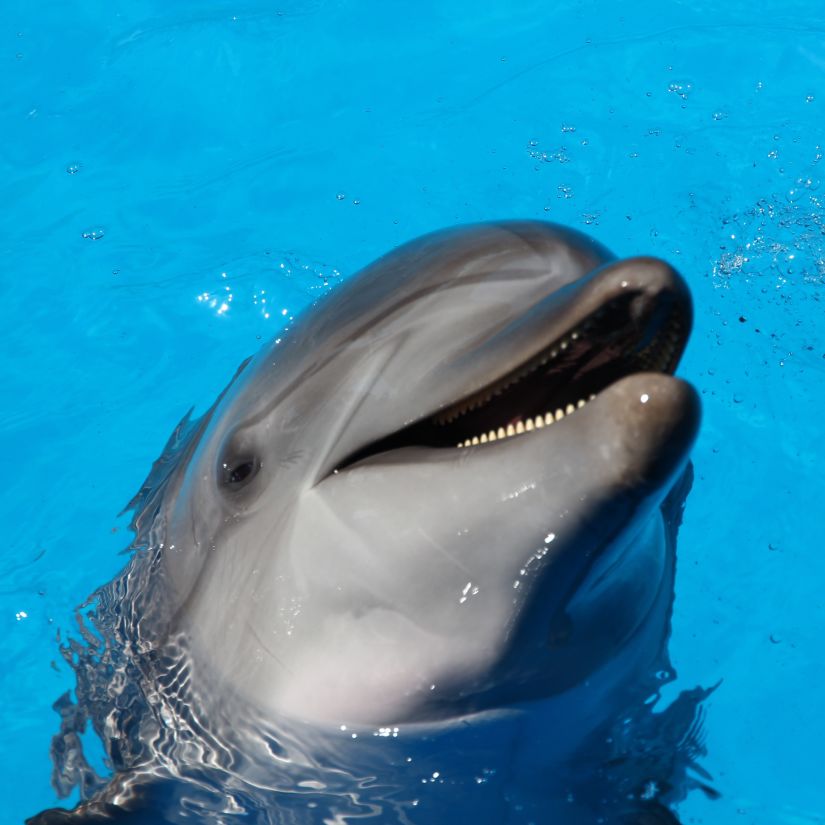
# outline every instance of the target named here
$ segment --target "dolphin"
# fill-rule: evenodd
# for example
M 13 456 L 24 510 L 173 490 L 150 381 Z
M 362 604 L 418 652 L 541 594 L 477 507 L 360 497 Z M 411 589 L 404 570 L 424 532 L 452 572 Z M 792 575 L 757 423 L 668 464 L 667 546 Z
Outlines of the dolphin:
M 342 788 L 341 776 L 359 779 L 335 799 L 371 797 L 366 787 L 380 786 L 379 822 L 476 822 L 676 822 L 656 793 L 638 794 L 629 814 L 607 793 L 601 762 L 619 719 L 650 696 L 652 675 L 666 659 L 675 565 L 675 538 L 689 481 L 689 454 L 701 420 L 697 392 L 674 374 L 693 322 L 686 281 L 668 264 L 652 257 L 621 259 L 579 232 L 541 221 L 509 221 L 442 230 L 400 246 L 343 283 L 243 366 L 210 410 L 197 420 L 183 419 L 133 502 L 134 553 L 123 574 L 96 594 L 96 637 L 71 651 L 79 677 L 78 696 L 102 741 L 115 778 L 72 812 L 47 811 L 30 822 L 186 822 L 198 789 L 227 817 L 226 799 L 256 799 L 254 822 L 340 822 L 316 799 L 323 789 Z M 466 789 L 459 803 L 438 779 L 453 772 L 449 787 Z M 559 794 L 546 792 L 552 774 Z

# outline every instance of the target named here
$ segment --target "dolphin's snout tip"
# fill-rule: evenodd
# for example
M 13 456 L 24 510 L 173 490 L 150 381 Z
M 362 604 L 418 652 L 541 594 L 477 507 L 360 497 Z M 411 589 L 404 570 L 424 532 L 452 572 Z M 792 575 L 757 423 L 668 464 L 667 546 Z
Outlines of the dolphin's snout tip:
M 609 400 L 611 417 L 621 425 L 621 446 L 624 456 L 618 466 L 623 467 L 624 482 L 631 484 L 641 483 L 657 487 L 665 485 L 668 478 L 681 470 L 698 433 L 701 417 L 701 403 L 697 392 L 689 383 L 669 375 L 660 373 L 635 373 L 618 381 L 602 394 L 602 400 Z

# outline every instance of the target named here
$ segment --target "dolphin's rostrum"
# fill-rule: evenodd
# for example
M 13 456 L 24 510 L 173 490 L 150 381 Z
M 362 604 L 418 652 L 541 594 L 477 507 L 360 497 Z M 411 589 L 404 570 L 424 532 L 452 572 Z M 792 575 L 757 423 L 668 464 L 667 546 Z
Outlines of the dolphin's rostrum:
M 665 802 L 677 800 L 701 740 L 691 725 L 697 701 L 679 718 L 681 742 L 660 743 L 661 759 L 642 758 L 647 777 L 611 767 L 623 724 L 649 725 L 654 716 L 644 703 L 662 682 L 673 592 L 675 540 L 700 413 L 696 392 L 673 374 L 691 330 L 692 304 L 684 281 L 668 264 L 653 258 L 618 259 L 582 234 L 550 224 L 525 220 L 440 231 L 400 247 L 347 281 L 247 363 L 203 418 L 182 423 L 133 502 L 136 551 L 123 575 L 98 593 L 93 621 L 105 643 L 90 656 L 76 650 L 80 704 L 102 738 L 116 778 L 74 813 L 44 812 L 37 823 L 153 814 L 146 821 L 191 821 L 181 812 L 202 805 L 194 821 L 226 822 L 233 805 L 259 823 L 349 821 L 336 805 L 367 806 L 380 822 L 436 823 L 451 809 L 467 822 L 668 822 Z

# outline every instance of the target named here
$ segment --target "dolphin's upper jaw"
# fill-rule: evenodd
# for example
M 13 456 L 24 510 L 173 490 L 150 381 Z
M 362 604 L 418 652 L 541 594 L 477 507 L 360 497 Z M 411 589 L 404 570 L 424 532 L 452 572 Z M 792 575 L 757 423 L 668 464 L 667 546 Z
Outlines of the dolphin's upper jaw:
M 538 346 L 526 354 L 522 361 L 479 388 L 406 427 L 363 446 L 338 466 L 339 470 L 377 454 L 408 446 L 450 448 L 486 445 L 509 437 L 542 430 L 581 408 L 608 387 L 626 377 L 643 373 L 658 373 L 660 378 L 673 373 L 686 346 L 692 321 L 692 304 L 686 285 L 674 270 L 659 260 L 642 258 L 622 261 L 605 267 L 559 296 L 549 295 L 546 322 L 537 334 Z

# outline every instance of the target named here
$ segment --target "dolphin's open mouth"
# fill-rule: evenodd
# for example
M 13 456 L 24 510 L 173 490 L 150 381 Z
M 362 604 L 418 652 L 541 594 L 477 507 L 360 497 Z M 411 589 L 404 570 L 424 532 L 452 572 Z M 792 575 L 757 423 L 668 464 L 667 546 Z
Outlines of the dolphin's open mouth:
M 518 367 L 507 371 L 477 391 L 420 420 L 362 447 L 339 465 L 340 469 L 381 453 L 405 447 L 458 448 L 485 444 L 549 427 L 584 406 L 606 388 L 628 375 L 645 372 L 673 374 L 686 345 L 693 319 L 689 293 L 679 277 L 672 271 L 655 271 L 634 285 L 607 276 L 596 291 L 599 301 L 594 305 L 594 294 L 566 309 L 564 331 L 527 357 Z

